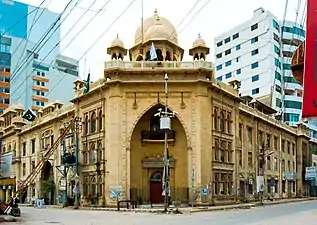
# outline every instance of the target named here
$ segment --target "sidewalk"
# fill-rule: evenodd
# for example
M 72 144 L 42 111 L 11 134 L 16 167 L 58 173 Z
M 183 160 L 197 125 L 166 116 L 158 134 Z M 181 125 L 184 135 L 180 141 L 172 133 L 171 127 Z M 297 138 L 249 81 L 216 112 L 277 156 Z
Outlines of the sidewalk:
M 198 212 L 215 211 L 223 210 L 240 209 L 249 209 L 249 208 L 261 206 L 261 202 L 254 202 L 252 203 L 247 203 L 230 205 L 218 206 L 203 207 L 199 206 L 194 208 L 190 207 L 179 208 L 180 212 L 185 214 Z M 317 197 L 311 197 L 307 198 L 287 199 L 272 201 L 263 201 L 263 205 L 267 205 L 284 204 L 291 203 L 317 200 Z M 163 211 L 163 209 L 161 208 L 145 208 L 127 209 L 122 207 L 121 209 L 120 207 L 120 212 L 131 212 L 154 213 L 158 213 Z M 79 210 L 83 210 L 104 211 L 114 211 L 118 212 L 116 207 L 111 208 L 101 207 L 80 207 Z M 52 208 L 61 209 L 64 207 L 57 205 L 48 205 L 44 207 L 47 208 Z M 20 207 L 34 207 L 33 205 L 29 204 L 19 204 Z M 64 209 L 68 209 L 73 210 L 73 208 L 72 207 L 68 207 Z M 175 209 L 177 209 L 172 207 L 171 210 Z

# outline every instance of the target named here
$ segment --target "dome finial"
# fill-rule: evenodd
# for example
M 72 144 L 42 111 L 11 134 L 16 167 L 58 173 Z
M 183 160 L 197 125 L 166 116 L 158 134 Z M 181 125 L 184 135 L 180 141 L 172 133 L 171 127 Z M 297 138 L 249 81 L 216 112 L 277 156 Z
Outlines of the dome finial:
M 158 15 L 157 7 L 156 9 L 155 7 L 154 14 L 154 15 Z
M 116 37 L 116 39 L 119 39 L 119 36 L 117 32 Z
M 201 35 L 202 34 L 198 33 L 198 38 L 201 39 Z

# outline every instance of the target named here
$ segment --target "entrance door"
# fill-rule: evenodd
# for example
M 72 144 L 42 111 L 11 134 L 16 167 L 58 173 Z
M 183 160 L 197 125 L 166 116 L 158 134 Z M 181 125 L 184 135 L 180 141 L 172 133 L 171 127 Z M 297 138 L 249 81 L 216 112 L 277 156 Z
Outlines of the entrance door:
M 160 171 L 156 171 L 151 175 L 150 182 L 150 199 L 151 203 L 157 204 L 158 203 L 163 203 L 164 201 L 164 196 L 162 196 L 162 172 Z

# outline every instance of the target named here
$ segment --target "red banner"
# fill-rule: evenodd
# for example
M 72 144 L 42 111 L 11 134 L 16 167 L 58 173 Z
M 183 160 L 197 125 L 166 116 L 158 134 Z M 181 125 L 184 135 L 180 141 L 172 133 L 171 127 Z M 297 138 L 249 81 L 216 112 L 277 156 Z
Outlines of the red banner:
M 303 99 L 302 114 L 302 118 L 306 118 L 317 117 L 317 57 L 317 0 L 307 0 L 307 13 L 306 36 L 305 56 L 304 65 L 304 72 Z

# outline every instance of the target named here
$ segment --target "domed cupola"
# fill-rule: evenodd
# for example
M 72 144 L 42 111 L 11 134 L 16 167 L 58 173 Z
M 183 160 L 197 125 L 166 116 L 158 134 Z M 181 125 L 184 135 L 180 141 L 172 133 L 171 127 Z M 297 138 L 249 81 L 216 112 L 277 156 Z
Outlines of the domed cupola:
M 145 61 L 149 60 L 149 51 L 153 42 L 158 56 L 158 61 L 180 61 L 183 56 L 184 50 L 178 46 L 178 40 L 177 33 L 176 29 L 170 21 L 163 17 L 158 15 L 157 9 L 155 10 L 154 15 L 143 22 L 143 26 L 139 26 L 136 31 L 135 38 L 135 44 L 129 51 L 130 56 L 130 60 L 135 61 Z
M 107 54 L 111 56 L 111 60 L 123 60 L 124 56 L 128 55 L 127 54 L 127 49 L 125 49 L 124 45 L 121 39 L 120 40 L 118 33 L 116 37 L 114 40 L 113 40 L 110 46 L 110 47 L 107 48 Z
M 198 38 L 193 42 L 193 46 L 189 51 L 189 55 L 192 56 L 193 56 L 193 60 L 204 60 L 206 59 L 206 55 L 208 55 L 210 50 L 207 46 L 205 40 L 201 38 L 201 36 L 202 35 L 198 34 Z

